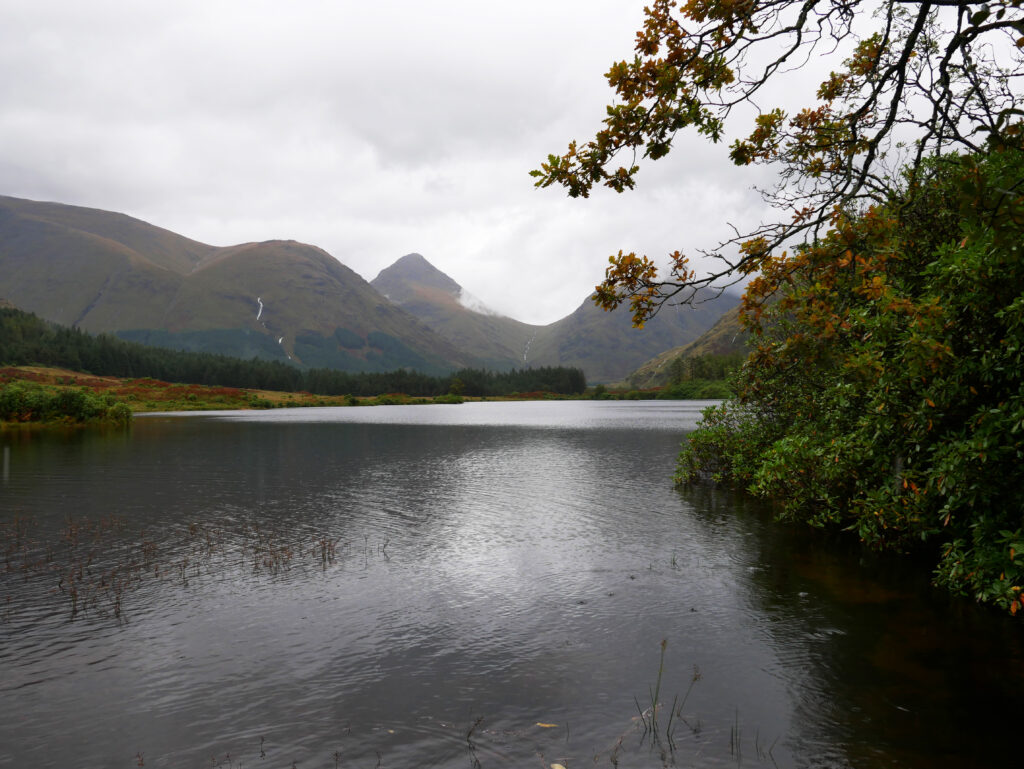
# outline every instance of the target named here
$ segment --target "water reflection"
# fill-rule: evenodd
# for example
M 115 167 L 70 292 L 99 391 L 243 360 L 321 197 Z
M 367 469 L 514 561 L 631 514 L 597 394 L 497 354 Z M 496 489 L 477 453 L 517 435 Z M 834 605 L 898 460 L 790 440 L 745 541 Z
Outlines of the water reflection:
M 771 672 L 786 684 L 794 701 L 788 744 L 796 765 L 877 766 L 886 765 L 948 767 L 1003 765 L 1009 758 L 1007 740 L 1022 704 L 1020 684 L 1024 678 L 1024 643 L 1018 626 L 1008 619 L 931 589 L 924 564 L 867 553 L 848 540 L 770 523 L 760 506 L 721 490 L 697 489 L 682 494 L 712 536 L 746 535 L 754 548 L 745 554 L 750 614 L 764 630 L 765 642 L 778 658 Z
M 0 597 L 12 597 L 8 619 L 0 625 L 0 766 L 133 766 L 138 751 L 148 766 L 228 766 L 225 760 L 315 765 L 373 765 L 446 767 L 613 763 L 620 765 L 937 766 L 1011 756 L 1003 730 L 1022 704 L 1019 630 L 974 607 L 938 600 L 912 572 L 854 550 L 769 524 L 765 511 L 736 496 L 704 489 L 679 494 L 667 484 L 680 434 L 696 413 L 647 404 L 590 404 L 571 412 L 481 404 L 477 412 L 361 409 L 355 422 L 330 413 L 296 422 L 280 414 L 140 420 L 130 435 L 27 439 L 13 444 L 11 480 L 2 487 L 3 515 L 32 516 L 37 536 L 64 536 L 67 516 L 90 521 L 117 512 L 129 544 L 143 529 L 159 555 L 125 599 L 124 622 L 96 610 L 70 619 L 60 591 L 11 571 L 0 577 Z M 676 754 L 652 753 L 634 719 L 657 675 L 661 639 L 668 642 L 662 689 L 665 703 L 692 688 L 674 731 Z M 319 560 L 317 542 L 334 542 L 337 557 Z M 287 548 L 279 567 L 260 561 Z M 1007 714 L 983 719 L 988 703 Z M 958 724 L 985 738 L 980 748 Z

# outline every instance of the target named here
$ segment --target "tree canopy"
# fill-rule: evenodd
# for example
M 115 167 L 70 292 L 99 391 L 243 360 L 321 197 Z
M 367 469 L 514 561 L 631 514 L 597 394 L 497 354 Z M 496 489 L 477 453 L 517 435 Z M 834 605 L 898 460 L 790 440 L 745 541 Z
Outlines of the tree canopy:
M 454 377 L 462 380 L 464 394 L 474 396 L 508 395 L 514 392 L 548 391 L 563 394 L 581 394 L 586 388 L 585 374 L 578 368 L 544 367 L 505 371 L 466 369 L 443 376 L 433 376 L 412 370 L 398 369 L 388 372 L 348 372 L 325 368 L 299 368 L 276 361 L 254 358 L 246 360 L 216 354 L 192 352 L 144 345 L 103 334 L 97 336 L 43 321 L 34 315 L 16 309 L 0 307 L 0 365 L 41 365 L 58 366 L 99 375 L 135 378 L 150 377 L 173 382 L 295 392 L 304 391 L 321 395 L 375 395 L 398 392 L 418 396 L 434 396 L 449 393 Z
M 895 190 L 911 201 L 924 160 L 954 151 L 978 153 L 997 147 L 1022 147 L 1020 79 L 1024 74 L 1024 0 L 995 0 L 986 4 L 954 0 L 655 0 L 646 10 L 633 59 L 615 63 L 606 75 L 616 97 L 595 137 L 584 143 L 571 142 L 563 155 L 551 155 L 534 174 L 537 186 L 563 185 L 573 197 L 587 197 L 596 184 L 621 192 L 635 187 L 639 157 L 656 160 L 670 153 L 677 132 L 692 128 L 716 143 L 723 138 L 728 118 L 744 104 L 757 111 L 748 135 L 732 142 L 729 155 L 736 165 L 769 164 L 779 169 L 778 184 L 763 193 L 780 217 L 750 232 L 736 232 L 713 249 L 721 267 L 698 277 L 681 250 L 669 255 L 668 276 L 663 276 L 650 256 L 621 252 L 613 256 L 595 296 L 599 305 L 611 310 L 628 299 L 636 326 L 653 316 L 665 301 L 690 302 L 698 288 L 726 283 L 755 272 L 784 245 L 820 238 L 834 223 L 837 212 L 851 213 L 890 199 Z M 799 112 L 757 106 L 769 85 L 820 56 L 841 50 L 847 55 L 840 68 L 827 75 Z
M 1002 150 L 977 160 L 951 156 L 926 164 L 927 178 L 911 202 L 899 196 L 862 214 L 841 219 L 827 235 L 785 260 L 772 260 L 748 289 L 743 319 L 752 332 L 753 349 L 736 382 L 738 398 L 708 412 L 680 455 L 677 481 L 684 485 L 702 478 L 737 484 L 754 494 L 773 499 L 782 518 L 856 531 L 863 542 L 881 550 L 923 550 L 934 559 L 937 584 L 1024 615 L 1024 489 L 1019 478 L 1024 459 L 1024 206 L 1024 153 Z M 972 198 L 961 191 L 965 177 L 978 187 Z

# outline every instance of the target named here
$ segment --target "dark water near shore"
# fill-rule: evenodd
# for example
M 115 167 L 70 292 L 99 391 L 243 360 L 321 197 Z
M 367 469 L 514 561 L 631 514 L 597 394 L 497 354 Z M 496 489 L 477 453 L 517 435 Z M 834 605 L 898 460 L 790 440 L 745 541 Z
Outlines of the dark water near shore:
M 7 458 L 0 484 L 0 518 L 7 560 L 0 563 L 0 767 L 336 767 L 519 767 L 580 766 L 978 767 L 1016 764 L 1024 705 L 1024 626 L 934 592 L 919 565 L 865 555 L 855 545 L 772 524 L 763 506 L 710 488 L 678 493 L 668 481 L 681 436 L 699 418 L 698 404 L 652 402 L 556 402 L 278 411 L 139 418 L 130 433 L 1 434 Z M 650 705 L 663 638 L 667 641 L 660 700 L 663 735 L 672 698 L 686 699 L 672 725 L 672 743 L 644 736 L 637 711 Z

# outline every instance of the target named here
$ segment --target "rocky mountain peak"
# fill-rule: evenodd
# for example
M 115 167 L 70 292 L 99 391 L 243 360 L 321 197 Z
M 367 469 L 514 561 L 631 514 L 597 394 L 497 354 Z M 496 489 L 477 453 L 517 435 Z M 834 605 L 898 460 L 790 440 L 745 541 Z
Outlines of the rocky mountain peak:
M 428 260 L 418 253 L 410 253 L 400 258 L 387 268 L 383 269 L 371 283 L 371 285 L 394 302 L 403 303 L 418 289 L 424 288 L 442 291 L 455 297 L 461 295 L 462 289 L 457 282 L 431 264 Z

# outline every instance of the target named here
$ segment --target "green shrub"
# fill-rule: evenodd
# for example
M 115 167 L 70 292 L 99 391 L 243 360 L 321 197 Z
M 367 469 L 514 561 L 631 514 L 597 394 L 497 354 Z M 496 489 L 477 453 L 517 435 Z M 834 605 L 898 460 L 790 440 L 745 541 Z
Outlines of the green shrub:
M 433 403 L 448 404 L 461 404 L 465 402 L 465 400 L 462 396 L 450 393 L 442 395 L 433 398 Z
M 923 550 L 934 555 L 936 584 L 1024 615 L 1024 486 L 1019 479 L 1024 460 L 1024 159 L 1020 153 L 997 152 L 983 159 L 945 158 L 931 165 L 931 178 L 913 196 L 851 217 L 837 216 L 834 230 L 787 258 L 770 260 L 748 287 L 743 316 L 753 333 L 752 351 L 737 380 L 738 401 L 709 410 L 680 455 L 676 481 L 685 484 L 704 478 L 739 484 L 753 493 L 774 500 L 784 518 L 854 531 L 870 547 L 896 551 Z
M 0 386 L 0 422 L 57 422 L 80 423 L 95 421 L 107 421 L 119 424 L 131 423 L 132 410 L 125 404 L 117 402 L 110 393 L 98 395 L 84 389 L 73 389 L 69 388 L 55 389 L 32 383 L 15 382 Z

